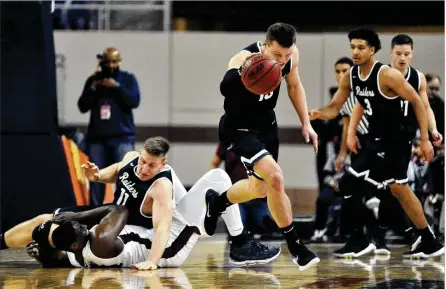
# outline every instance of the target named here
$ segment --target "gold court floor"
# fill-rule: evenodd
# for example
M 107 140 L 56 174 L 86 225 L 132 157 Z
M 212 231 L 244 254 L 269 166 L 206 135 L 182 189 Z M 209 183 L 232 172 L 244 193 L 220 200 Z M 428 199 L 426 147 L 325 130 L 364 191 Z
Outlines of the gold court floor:
M 294 288 L 298 289 L 327 288 L 406 288 L 411 289 L 426 288 L 431 289 L 444 288 L 444 257 L 431 260 L 403 261 L 401 253 L 407 248 L 391 247 L 392 255 L 389 260 L 384 260 L 371 255 L 354 260 L 338 259 L 332 257 L 332 252 L 340 245 L 309 245 L 321 259 L 320 264 L 301 273 L 291 261 L 286 246 L 282 245 L 282 255 L 271 264 L 262 266 L 238 268 L 228 264 L 228 246 L 221 242 L 207 242 L 201 241 L 193 250 L 188 259 L 182 267 L 177 269 L 160 269 L 156 271 L 139 271 L 128 269 L 43 269 L 33 260 L 28 257 L 24 249 L 10 249 L 0 252 L 0 286 L 5 289 L 60 288 L 180 288 L 228 289 L 237 288 L 245 289 L 254 288 Z

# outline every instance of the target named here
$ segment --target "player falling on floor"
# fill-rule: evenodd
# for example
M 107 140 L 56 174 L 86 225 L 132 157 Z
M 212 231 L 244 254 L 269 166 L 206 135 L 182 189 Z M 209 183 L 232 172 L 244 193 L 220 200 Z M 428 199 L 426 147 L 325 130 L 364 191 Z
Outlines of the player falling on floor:
M 169 235 L 169 224 L 172 219 L 177 219 L 176 210 L 169 210 L 165 204 L 175 205 L 188 193 L 173 169 L 167 163 L 166 157 L 170 147 L 169 141 L 161 137 L 151 137 L 145 141 L 143 148 L 140 152 L 130 152 L 126 154 L 122 161 L 100 170 L 95 164 L 89 163 L 83 165 L 84 172 L 88 180 L 93 182 L 116 183 L 116 188 L 113 204 L 126 206 L 129 210 L 128 224 L 140 226 L 149 229 L 155 228 L 158 233 L 154 241 L 154 249 L 149 257 L 162 254 Z M 231 236 L 230 257 L 231 262 L 241 265 L 248 263 L 265 262 L 278 254 L 280 247 L 267 247 L 247 235 L 244 231 L 238 206 L 230 206 L 222 216 Z M 10 247 L 25 247 L 32 239 L 31 233 L 36 226 L 51 219 L 53 214 L 44 214 L 13 227 L 4 234 L 0 234 L 0 250 Z M 55 213 L 64 212 L 79 212 L 90 207 L 71 207 L 58 209 Z M 136 266 L 141 269 L 150 268 L 152 262 L 147 262 L 146 267 L 144 263 Z
M 285 192 L 283 173 L 277 162 L 279 144 L 277 123 L 274 110 L 279 94 L 280 86 L 268 93 L 260 95 L 250 92 L 243 83 L 241 77 L 241 68 L 248 66 L 245 61 L 250 56 L 263 55 L 271 57 L 280 65 L 283 77 L 287 84 L 288 94 L 292 103 L 300 118 L 303 127 L 302 132 L 307 142 L 311 139 L 317 151 L 317 136 L 310 123 L 309 119 L 305 92 L 299 76 L 298 68 L 299 60 L 299 52 L 295 44 L 296 40 L 296 30 L 292 25 L 281 23 L 275 23 L 268 28 L 265 41 L 258 41 L 248 46 L 232 57 L 228 65 L 228 69 L 220 85 L 220 90 L 224 98 L 224 114 L 221 118 L 219 126 L 219 140 L 230 150 L 240 157 L 248 172 L 249 179 L 239 181 L 226 192 L 219 196 L 211 192 L 207 195 L 209 224 L 215 224 L 214 220 L 230 205 L 245 202 L 253 199 L 266 197 L 269 209 L 275 221 L 284 235 L 294 262 L 298 265 L 300 270 L 304 270 L 320 261 L 300 240 L 293 225 L 292 211 L 290 201 Z M 216 228 L 208 227 L 211 233 Z
M 408 129 L 407 110 L 405 106 L 410 104 L 413 108 L 418 122 L 421 134 L 420 148 L 423 156 L 429 162 L 433 156 L 433 149 L 429 140 L 428 127 L 428 119 L 425 107 L 421 98 L 414 89 L 406 80 L 400 71 L 374 60 L 374 55 L 381 47 L 380 39 L 376 32 L 367 28 L 358 28 L 351 31 L 348 36 L 350 43 L 350 52 L 355 65 L 350 72 L 342 77 L 339 88 L 331 102 L 323 109 L 310 111 L 311 118 L 330 119 L 336 117 L 352 89 L 358 101 L 353 112 L 347 136 L 347 145 L 352 152 L 357 153 L 357 141 L 356 134 L 358 123 L 364 113 L 368 114 L 370 143 L 350 167 L 340 183 L 341 191 L 346 192 L 355 192 L 354 188 L 358 182 L 366 181 L 380 188 L 389 186 L 392 193 L 399 201 L 409 217 L 418 230 L 422 238 L 420 243 L 416 249 L 404 254 L 405 257 L 433 257 L 443 254 L 444 248 L 428 225 L 420 202 L 407 184 L 407 171 L 411 153 L 411 134 Z
M 154 241 L 161 235 L 156 231 L 158 219 L 154 219 L 155 228 L 149 229 L 140 226 L 128 225 L 127 221 L 130 213 L 126 206 L 110 204 L 81 212 L 63 212 L 58 214 L 51 220 L 37 226 L 33 231 L 32 236 L 34 241 L 27 246 L 28 253 L 37 259 L 46 267 L 56 267 L 69 264 L 76 267 L 96 268 L 101 267 L 130 267 L 141 269 L 141 264 L 145 264 L 143 268 L 153 270 L 159 267 L 178 267 L 186 260 L 199 237 L 206 237 L 204 226 L 204 220 L 206 211 L 205 202 L 205 195 L 210 187 L 220 194 L 232 185 L 229 175 L 221 169 L 215 169 L 208 172 L 175 204 L 161 204 L 173 211 L 175 216 L 172 220 L 167 232 L 168 236 L 165 247 L 159 248 L 162 243 Z M 277 250 L 275 256 L 260 263 L 267 263 L 279 256 L 281 250 Z M 84 224 L 94 224 L 90 230 Z M 251 264 L 259 263 L 258 259 Z

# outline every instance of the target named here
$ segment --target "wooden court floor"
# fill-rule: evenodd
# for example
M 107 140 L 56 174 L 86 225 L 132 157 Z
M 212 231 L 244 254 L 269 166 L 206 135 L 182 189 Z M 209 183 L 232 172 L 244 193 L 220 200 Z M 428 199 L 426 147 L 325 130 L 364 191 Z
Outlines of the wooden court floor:
M 291 261 L 286 246 L 282 245 L 282 255 L 271 264 L 257 267 L 236 268 L 228 264 L 228 247 L 223 243 L 208 238 L 209 242 L 200 241 L 193 250 L 188 259 L 182 267 L 177 269 L 160 269 L 156 271 L 139 271 L 127 269 L 43 269 L 33 260 L 28 257 L 24 249 L 10 249 L 0 252 L 0 286 L 5 289 L 62 288 L 180 288 L 228 289 L 237 288 L 245 289 L 252 288 L 294 288 L 298 289 L 329 288 L 341 289 L 346 288 L 406 288 L 413 289 L 424 288 L 431 289 L 444 288 L 444 257 L 428 260 L 403 261 L 401 254 L 407 249 L 403 247 L 392 247 L 392 256 L 387 260 L 370 255 L 356 260 L 337 259 L 332 257 L 333 250 L 337 249 L 341 245 L 310 245 L 322 260 L 320 264 L 301 273 Z

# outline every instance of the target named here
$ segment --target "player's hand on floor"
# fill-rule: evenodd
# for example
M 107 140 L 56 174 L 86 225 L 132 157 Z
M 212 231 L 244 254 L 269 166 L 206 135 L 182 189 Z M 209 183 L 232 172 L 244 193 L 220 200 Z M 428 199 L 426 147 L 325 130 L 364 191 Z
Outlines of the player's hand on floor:
M 430 141 L 428 140 L 421 140 L 420 143 L 420 149 L 422 157 L 423 160 L 429 162 L 432 160 L 434 154 L 432 145 Z
M 157 265 L 150 261 L 144 261 L 146 262 L 142 262 L 135 264 L 131 265 L 131 268 L 139 270 L 155 270 L 157 269 Z
M 26 246 L 26 250 L 29 256 L 33 258 L 39 258 L 39 252 L 40 248 L 38 244 L 34 241 L 32 241 Z
M 318 136 L 316 132 L 314 130 L 311 125 L 307 125 L 309 126 L 304 126 L 302 130 L 302 133 L 305 139 L 306 143 L 310 143 L 309 142 L 311 139 L 314 149 L 314 150 L 317 154 L 318 150 Z
M 438 147 L 441 146 L 442 140 L 443 140 L 443 136 L 436 130 L 433 130 L 431 133 L 433 140 L 433 142 L 434 146 Z
M 86 161 L 88 162 L 80 166 L 83 168 L 85 176 L 89 181 L 95 182 L 99 180 L 99 168 L 93 163 Z

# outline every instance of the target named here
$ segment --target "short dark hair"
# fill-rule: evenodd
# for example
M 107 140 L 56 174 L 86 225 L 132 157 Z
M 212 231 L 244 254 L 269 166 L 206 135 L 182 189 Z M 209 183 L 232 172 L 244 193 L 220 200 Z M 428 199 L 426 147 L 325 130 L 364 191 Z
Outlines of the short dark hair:
M 426 82 L 428 83 L 432 81 L 433 79 L 437 78 L 441 84 L 441 77 L 440 79 L 439 75 L 431 73 L 427 73 L 425 74 Z
M 292 46 L 296 41 L 296 32 L 297 34 L 295 27 L 289 24 L 278 22 L 279 23 L 275 23 L 268 27 L 266 38 L 268 42 L 276 41 L 277 43 L 283 47 L 288 48 Z
M 413 40 L 409 35 L 405 34 L 399 34 L 394 37 L 393 38 L 391 42 L 391 48 L 394 48 L 395 45 L 410 45 L 413 50 Z
M 354 64 L 351 58 L 347 57 L 343 57 L 339 58 L 335 63 L 335 66 L 339 64 L 347 64 L 351 66 L 354 66 Z
M 170 144 L 168 140 L 160 136 L 155 136 L 157 137 L 152 137 L 147 139 L 144 143 L 144 150 L 148 153 L 152 155 L 159 156 L 166 156 L 170 148 Z
M 359 39 L 367 41 L 368 45 L 375 48 L 375 53 L 379 51 L 381 48 L 381 42 L 378 35 L 373 29 L 366 27 L 361 27 L 353 29 L 349 32 L 348 37 L 350 41 L 353 39 Z

